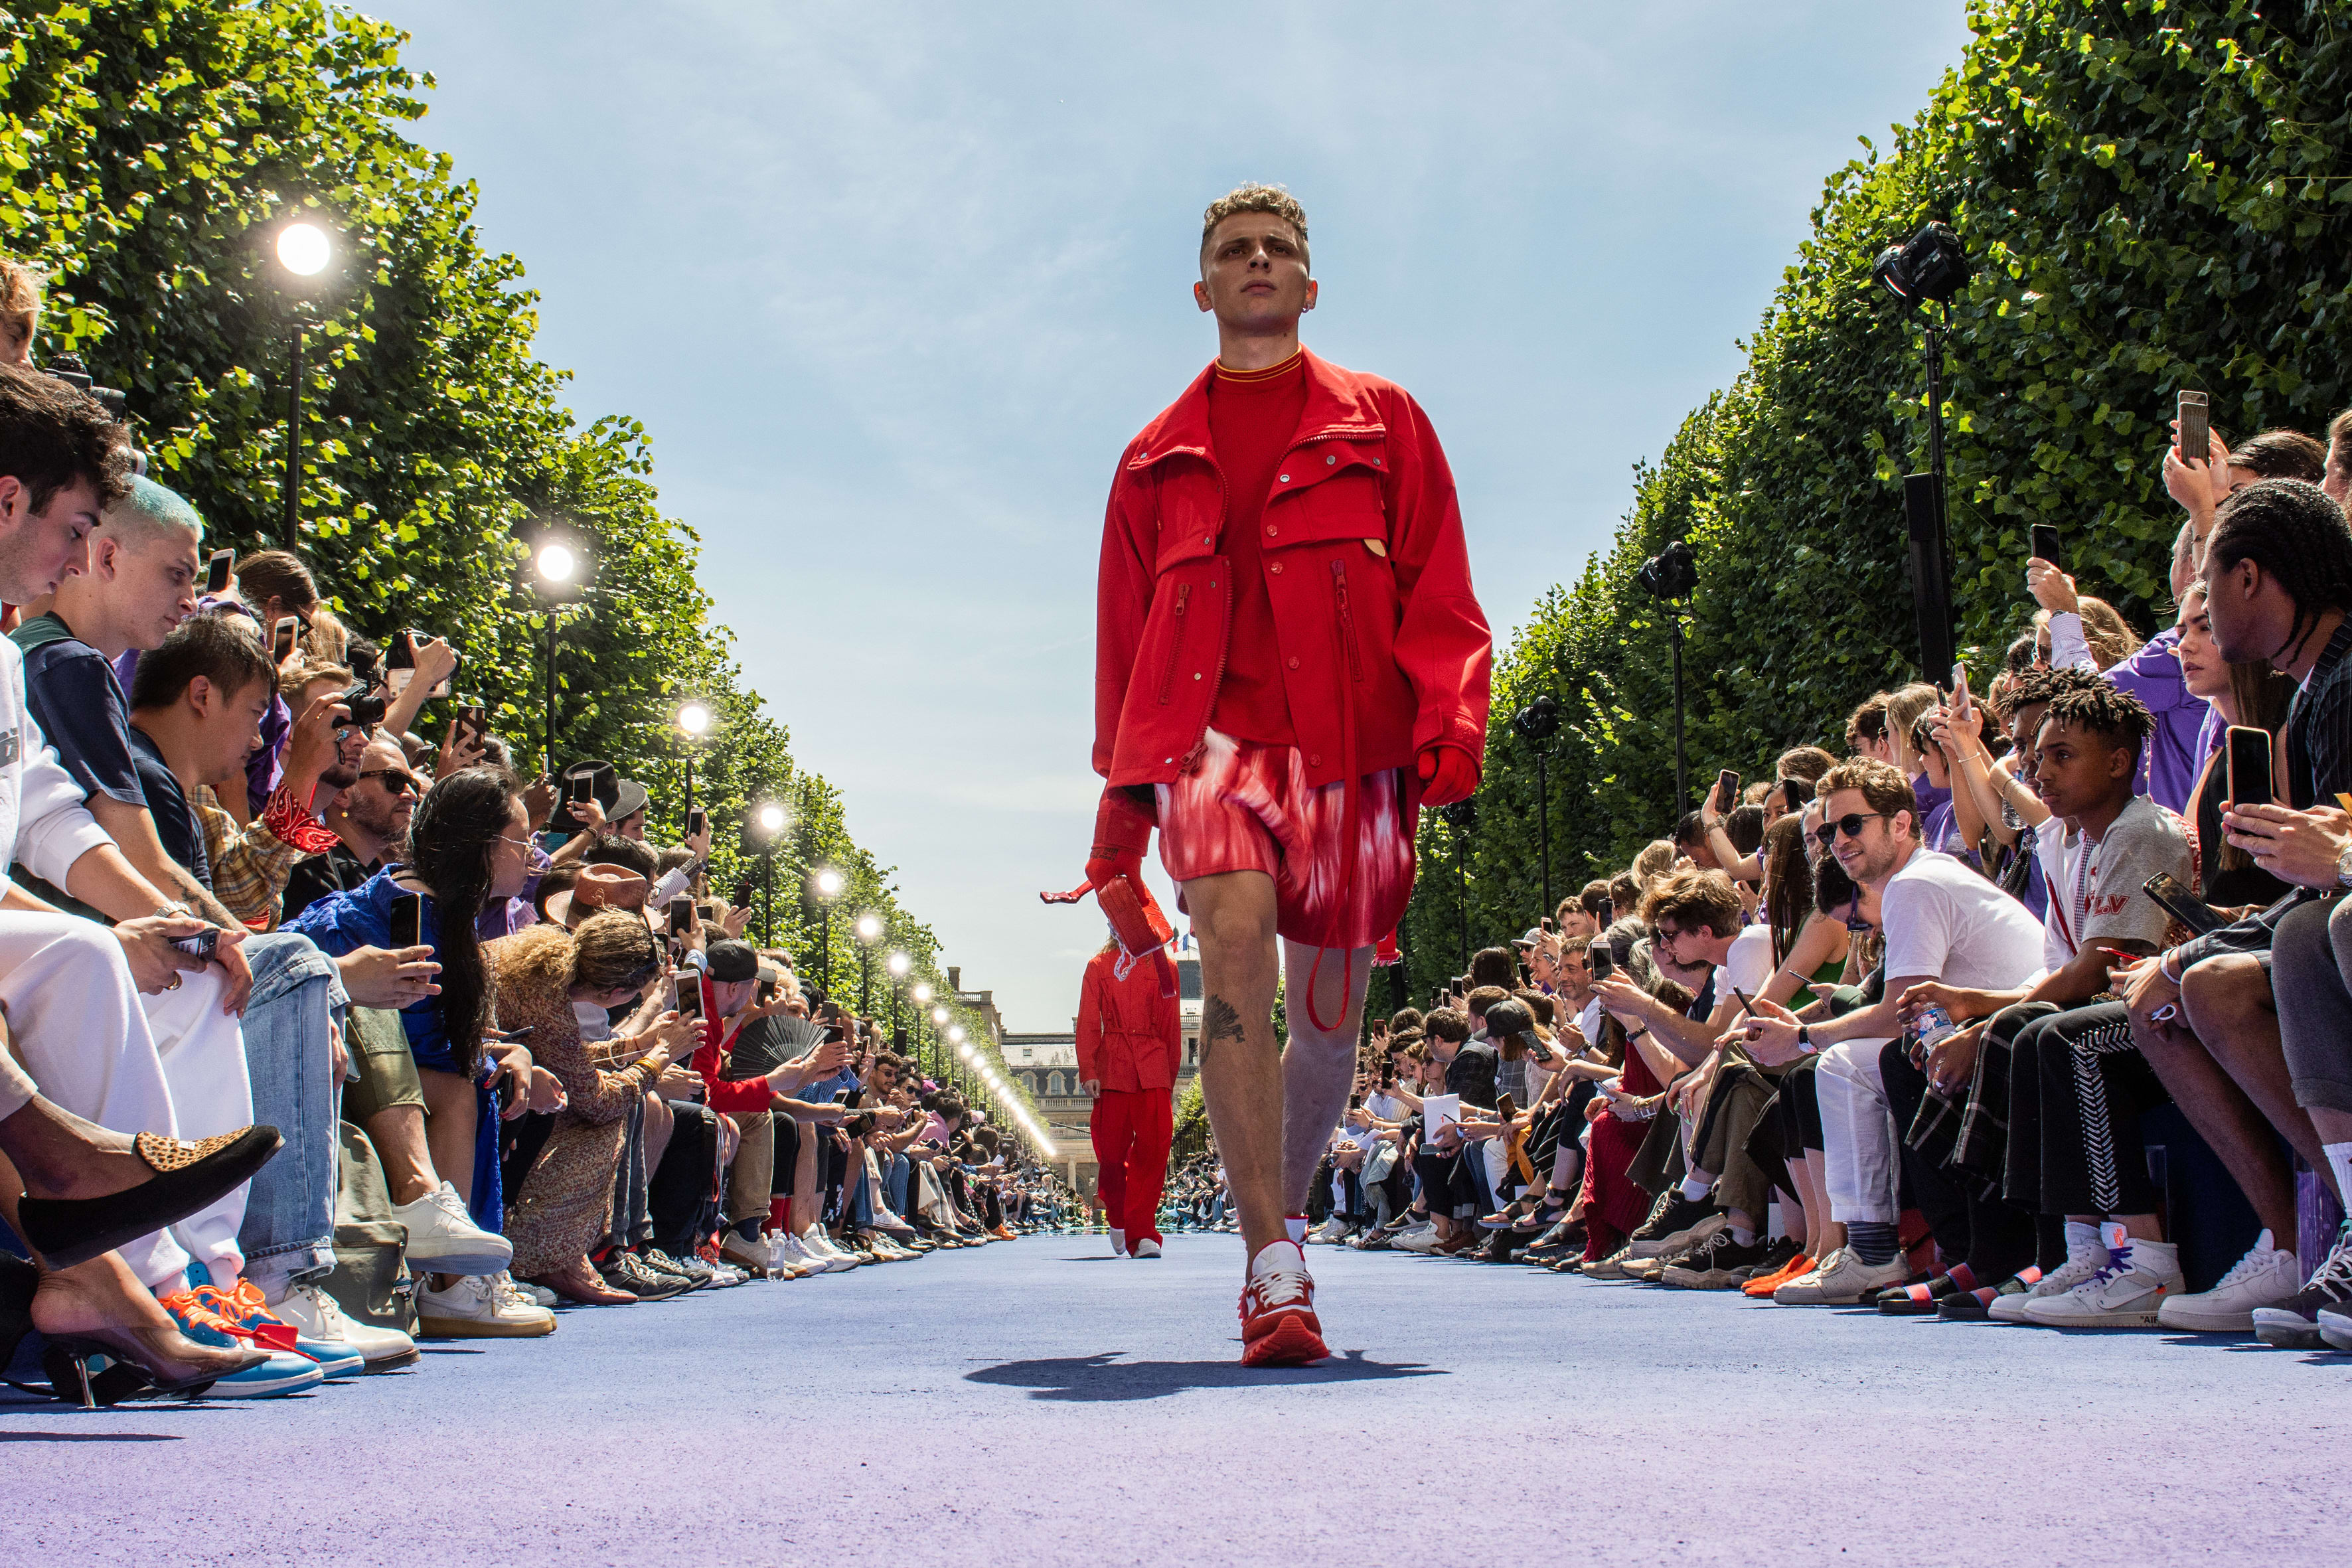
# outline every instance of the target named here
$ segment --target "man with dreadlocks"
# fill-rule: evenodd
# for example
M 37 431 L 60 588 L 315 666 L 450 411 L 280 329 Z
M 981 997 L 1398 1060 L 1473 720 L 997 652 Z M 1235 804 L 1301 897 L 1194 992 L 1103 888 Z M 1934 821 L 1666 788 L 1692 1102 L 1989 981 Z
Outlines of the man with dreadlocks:
M 2120 978 L 2139 1047 L 2189 1120 L 2223 1162 L 2267 1229 L 2256 1250 L 2294 1236 L 2296 1214 L 2291 1173 L 2276 1140 L 2283 1135 L 2341 1195 L 2352 1186 L 2352 1093 L 2326 1058 L 2342 1055 L 2342 1037 L 2314 1041 L 2306 1030 L 2328 1014 L 2303 1008 L 2305 989 L 2323 986 L 2334 963 L 2322 895 L 2352 884 L 2352 817 L 2341 809 L 2352 783 L 2352 532 L 2339 506 L 2318 488 L 2296 479 L 2265 479 L 2238 491 L 2219 507 L 2203 568 L 2209 617 L 2221 657 L 2233 662 L 2263 660 L 2299 682 L 2285 736 L 2284 802 L 2233 801 L 2224 819 L 2228 839 L 2295 889 L 2266 910 L 2159 953 Z M 2307 1288 L 2282 1302 L 2188 1300 L 2168 1303 L 2158 1319 L 2168 1327 L 2182 1314 L 2242 1310 L 2266 1343 L 2318 1345 L 2321 1309 L 2352 1306 L 2352 1232 L 2344 1232 Z M 2297 1046 L 2285 1049 L 2281 1028 L 2291 1015 Z M 2244 1263 L 2210 1298 L 2233 1290 Z

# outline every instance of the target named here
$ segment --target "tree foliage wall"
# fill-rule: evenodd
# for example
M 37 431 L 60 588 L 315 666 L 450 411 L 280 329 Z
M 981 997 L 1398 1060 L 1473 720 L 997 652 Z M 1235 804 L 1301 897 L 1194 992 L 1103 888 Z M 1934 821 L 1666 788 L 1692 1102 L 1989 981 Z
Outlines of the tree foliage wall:
M 1693 544 L 1701 578 L 1685 625 L 1690 773 L 1695 787 L 1725 764 L 1756 779 L 1789 744 L 1838 743 L 1850 707 L 1874 689 L 1917 678 L 1900 476 L 1927 465 L 1922 321 L 1888 302 L 1869 277 L 1875 255 L 1934 216 L 1953 224 L 1979 268 L 1952 310 L 1944 423 L 1960 639 L 1985 675 L 2031 614 L 2021 575 L 2029 522 L 2060 526 L 2083 588 L 2115 602 L 2145 635 L 2169 618 L 2166 570 L 2179 513 L 2162 492 L 2159 465 L 2176 392 L 2207 390 L 2216 425 L 2239 437 L 2280 425 L 2318 435 L 2352 397 L 2352 7 L 2323 0 L 1979 0 L 1969 7 L 1973 41 L 1917 117 L 1829 176 L 1805 240 L 1752 340 L 1741 377 L 1687 417 L 1656 462 L 1637 467 L 1635 501 L 1609 549 L 1546 595 L 1499 661 L 1480 819 L 1463 843 L 1472 947 L 1533 925 L 1540 908 L 1535 768 L 1507 714 L 1547 689 L 1569 710 L 1549 763 L 1554 897 L 1624 863 L 1675 818 L 1667 623 L 1633 579 L 1639 563 L 1675 538 Z M 1404 931 L 1414 997 L 1459 970 L 1459 894 L 1454 830 L 1430 817 L 1421 830 L 1424 871 Z
M 646 431 L 625 417 L 578 426 L 562 401 L 567 375 L 534 357 L 535 303 L 518 258 L 487 250 L 474 224 L 478 190 L 403 131 L 424 114 L 431 79 L 403 60 L 404 32 L 356 12 L 308 0 L 36 0 L 0 9 L 0 247 L 47 268 L 52 280 L 37 356 L 79 352 L 100 383 L 125 389 L 153 476 L 195 500 L 220 542 L 247 553 L 280 542 L 291 329 L 302 321 L 305 452 L 297 542 L 344 620 L 379 641 L 404 626 L 452 636 L 465 659 L 457 689 L 486 699 L 521 758 L 543 753 L 544 607 L 521 583 L 528 537 L 551 524 L 582 537 L 596 562 L 591 593 L 563 621 L 557 657 L 558 760 L 605 756 L 650 785 L 662 834 L 682 832 L 684 765 L 669 717 L 688 695 L 709 700 L 722 722 L 696 762 L 697 799 L 730 827 L 749 801 L 784 800 L 795 822 L 779 867 L 776 936 L 813 967 L 819 913 L 804 896 L 804 870 L 830 863 L 845 874 L 844 917 L 872 910 L 941 992 L 934 933 L 898 901 L 890 876 L 848 833 L 838 792 L 793 764 L 786 732 L 747 686 L 694 575 L 699 547 L 690 526 L 661 512 Z M 334 264 L 299 291 L 269 254 L 276 228 L 299 214 L 337 236 Z M 722 830 L 714 868 L 720 887 L 732 881 L 740 847 Z M 835 930 L 836 974 L 855 976 L 854 944 Z

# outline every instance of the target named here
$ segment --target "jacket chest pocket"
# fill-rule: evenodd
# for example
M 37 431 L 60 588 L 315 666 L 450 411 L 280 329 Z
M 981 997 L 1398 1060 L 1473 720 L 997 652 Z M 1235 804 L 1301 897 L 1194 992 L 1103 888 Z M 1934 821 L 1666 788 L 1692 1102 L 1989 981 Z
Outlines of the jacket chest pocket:
M 1299 483 L 1294 493 L 1277 496 L 1265 510 L 1262 548 L 1275 552 L 1298 545 L 1353 540 L 1372 542 L 1372 554 L 1385 556 L 1388 546 L 1388 528 L 1383 493 L 1380 445 L 1329 441 L 1301 449 L 1286 459 L 1286 468 Z

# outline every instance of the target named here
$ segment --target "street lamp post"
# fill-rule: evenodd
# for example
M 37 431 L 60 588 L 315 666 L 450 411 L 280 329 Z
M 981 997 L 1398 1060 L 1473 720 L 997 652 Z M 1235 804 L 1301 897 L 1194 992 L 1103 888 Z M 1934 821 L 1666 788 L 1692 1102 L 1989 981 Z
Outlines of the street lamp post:
M 818 870 L 813 879 L 813 887 L 820 900 L 821 924 L 821 966 L 822 984 L 829 995 L 833 988 L 830 963 L 830 912 L 832 901 L 842 890 L 844 880 L 839 872 L 830 868 Z
M 774 946 L 772 924 L 773 908 L 773 866 L 776 842 L 785 826 L 786 815 L 782 807 L 773 801 L 758 805 L 754 818 L 761 844 L 763 885 L 762 946 Z
M 570 590 L 580 572 L 580 555 L 567 542 L 551 538 L 541 543 L 533 556 L 533 568 L 539 589 L 550 601 L 546 609 L 545 711 L 546 722 L 545 771 L 551 775 L 557 771 L 557 748 L 556 668 L 560 605 L 552 602 Z
M 935 1077 L 945 1077 L 946 1058 L 943 1032 L 949 1021 L 950 1012 L 943 1005 L 932 1007 L 930 1016 L 933 1026 L 933 1058 Z
M 282 543 L 289 551 L 297 548 L 302 445 L 302 359 L 304 340 L 301 318 L 298 310 L 290 312 L 292 333 L 289 358 L 289 412 L 283 505 Z M 331 246 L 324 231 L 310 222 L 298 220 L 286 225 L 278 234 L 275 248 L 278 264 L 298 279 L 309 280 L 322 271 L 331 257 Z
M 886 972 L 891 980 L 892 1024 L 894 1034 L 901 1028 L 901 990 L 898 983 L 903 982 L 911 968 L 911 956 L 902 950 L 894 950 L 885 960 Z
M 713 725 L 714 716 L 709 705 L 698 700 L 689 700 L 680 705 L 675 716 L 676 725 L 685 742 L 684 759 L 685 810 L 687 819 L 690 820 L 695 805 L 693 765 L 695 748 Z
M 873 946 L 883 935 L 884 926 L 879 917 L 870 914 L 860 916 L 852 929 L 860 947 L 859 956 L 861 979 L 860 1016 L 870 1016 L 870 974 Z

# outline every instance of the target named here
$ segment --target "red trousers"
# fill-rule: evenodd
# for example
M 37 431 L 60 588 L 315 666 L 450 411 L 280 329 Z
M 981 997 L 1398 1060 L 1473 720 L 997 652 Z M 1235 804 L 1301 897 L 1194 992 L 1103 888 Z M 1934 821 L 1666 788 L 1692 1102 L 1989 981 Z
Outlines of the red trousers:
M 1103 1092 L 1096 1099 L 1090 1121 L 1090 1137 L 1098 1163 L 1097 1194 L 1110 1226 L 1123 1232 L 1130 1251 L 1141 1240 L 1161 1241 L 1155 1221 L 1162 1193 L 1172 1134 L 1172 1102 L 1169 1089 Z

